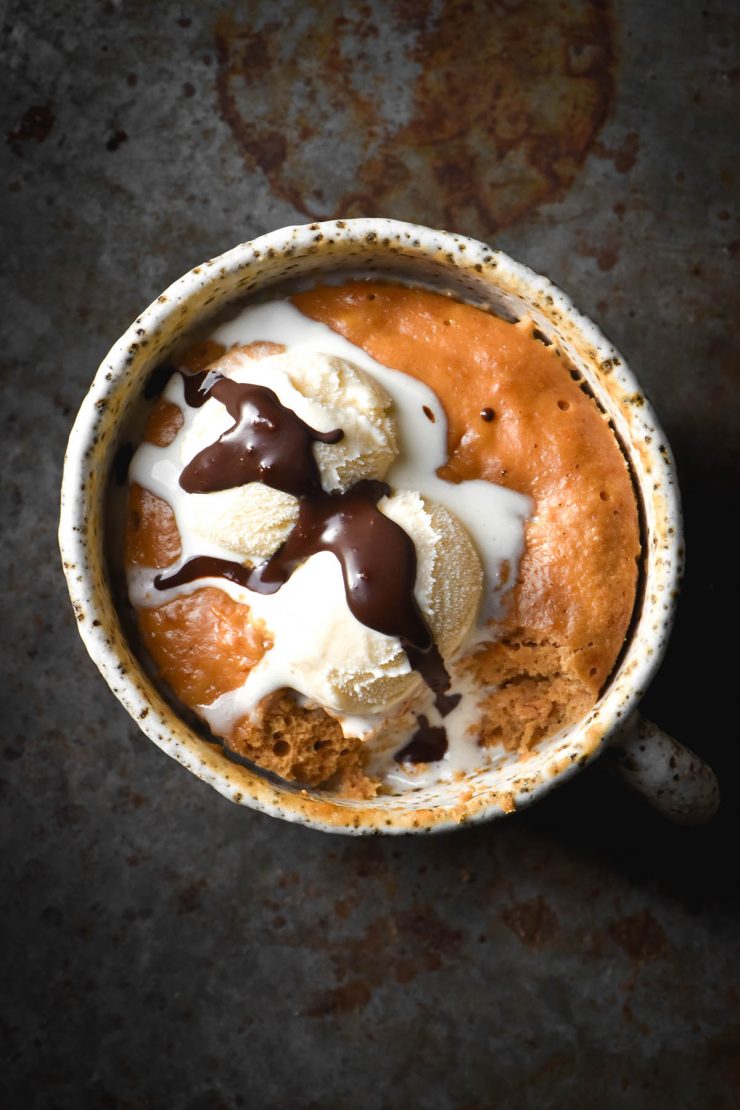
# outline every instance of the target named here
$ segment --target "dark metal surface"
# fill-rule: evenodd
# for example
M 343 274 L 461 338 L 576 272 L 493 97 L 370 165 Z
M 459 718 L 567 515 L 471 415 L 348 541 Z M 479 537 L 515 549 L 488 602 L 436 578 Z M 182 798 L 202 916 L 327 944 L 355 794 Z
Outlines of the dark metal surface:
M 3 19 L 4 244 L 3 315 L 3 866 L 2 1106 L 29 1108 L 289 1108 L 694 1107 L 740 1107 L 740 894 L 732 845 L 738 835 L 736 649 L 719 646 L 738 619 L 738 562 L 727 531 L 737 514 L 738 434 L 738 8 L 733 2 L 494 2 L 252 3 L 240 5 L 127 2 L 46 4 L 9 0 Z M 68 428 L 99 360 L 141 307 L 189 266 L 269 228 L 326 215 L 396 215 L 484 237 L 553 278 L 621 346 L 661 414 L 678 458 L 687 515 L 688 574 L 672 648 L 645 706 L 655 719 L 715 764 L 725 795 L 721 816 L 703 831 L 668 828 L 594 767 L 525 814 L 476 830 L 430 840 L 346 841 L 288 826 L 228 804 L 145 741 L 88 663 L 68 605 L 55 545 L 59 474 Z

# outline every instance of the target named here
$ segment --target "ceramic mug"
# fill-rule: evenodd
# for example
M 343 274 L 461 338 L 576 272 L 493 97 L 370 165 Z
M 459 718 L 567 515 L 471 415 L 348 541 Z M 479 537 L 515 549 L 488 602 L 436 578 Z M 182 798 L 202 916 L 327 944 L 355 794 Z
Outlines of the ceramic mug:
M 663 655 L 675 608 L 682 561 L 682 526 L 675 468 L 668 444 L 640 387 L 621 356 L 594 326 L 545 278 L 486 245 L 458 235 L 385 219 L 354 219 L 283 228 L 241 245 L 195 268 L 174 283 L 138 317 L 105 358 L 75 421 L 65 459 L 59 536 L 64 568 L 79 630 L 89 652 L 114 693 L 145 733 L 162 749 L 231 800 L 273 815 L 325 830 L 357 834 L 441 831 L 496 817 L 528 805 L 610 748 L 610 765 L 668 817 L 690 824 L 709 820 L 719 803 L 714 773 L 693 754 L 637 715 L 637 706 Z M 296 786 L 259 769 L 236 764 L 173 710 L 146 672 L 125 635 L 110 589 L 103 544 L 106 488 L 120 430 L 139 399 L 148 376 L 187 331 L 204 325 L 216 312 L 300 278 L 308 282 L 343 273 L 381 276 L 440 289 L 509 317 L 526 318 L 565 352 L 609 417 L 629 462 L 642 507 L 643 533 L 642 585 L 629 637 L 617 667 L 594 708 L 566 732 L 540 742 L 528 756 L 494 750 L 490 764 L 460 781 L 434 785 L 412 794 L 384 795 L 370 801 L 341 798 Z

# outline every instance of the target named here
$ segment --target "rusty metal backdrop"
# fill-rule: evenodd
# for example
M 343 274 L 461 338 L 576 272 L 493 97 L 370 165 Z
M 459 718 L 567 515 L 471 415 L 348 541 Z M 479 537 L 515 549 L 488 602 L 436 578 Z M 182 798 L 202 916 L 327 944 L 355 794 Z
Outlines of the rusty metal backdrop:
M 739 366 L 740 7 L 732 0 L 315 0 L 179 3 L 174 0 L 5 0 L 1 16 L 3 162 L 2 527 L 2 655 L 3 937 L 1 1106 L 26 1110 L 219 1110 L 223 1108 L 486 1110 L 497 1107 L 730 1108 L 740 1107 L 737 650 L 740 441 Z M 346 841 L 286 825 L 228 804 L 150 745 L 122 710 L 86 658 L 67 602 L 54 539 L 61 461 L 72 417 L 103 354 L 144 305 L 190 266 L 270 228 L 325 216 L 392 215 L 484 238 L 554 279 L 623 349 L 657 407 L 678 457 L 687 520 L 688 570 L 673 645 L 646 702 L 651 716 L 716 765 L 725 806 L 709 828 L 692 831 L 668 827 L 594 767 L 526 813 L 486 827 L 434 839 Z

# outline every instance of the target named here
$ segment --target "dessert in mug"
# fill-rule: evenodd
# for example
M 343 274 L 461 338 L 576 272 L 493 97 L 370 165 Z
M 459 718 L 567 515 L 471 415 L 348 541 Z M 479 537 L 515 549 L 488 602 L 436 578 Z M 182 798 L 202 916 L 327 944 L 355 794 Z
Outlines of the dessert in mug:
M 620 653 L 634 606 L 640 548 L 637 507 L 627 465 L 608 422 L 562 354 L 525 320 L 513 323 L 439 293 L 375 280 L 311 288 L 287 298 L 248 306 L 202 341 L 174 353 L 169 378 L 149 417 L 129 470 L 125 560 L 129 594 L 142 644 L 166 687 L 204 722 L 231 758 L 248 760 L 299 784 L 356 796 L 410 790 L 484 766 L 494 745 L 524 751 L 580 719 L 595 703 Z

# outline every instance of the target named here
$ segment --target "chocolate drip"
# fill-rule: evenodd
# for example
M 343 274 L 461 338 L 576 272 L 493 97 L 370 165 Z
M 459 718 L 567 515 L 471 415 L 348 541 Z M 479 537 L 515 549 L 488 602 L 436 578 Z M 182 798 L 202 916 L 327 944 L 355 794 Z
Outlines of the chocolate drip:
M 162 590 L 177 587 L 191 582 L 200 578 L 221 577 L 233 582 L 245 588 L 252 588 L 250 584 L 254 570 L 237 562 L 210 556 L 198 556 L 189 560 L 176 572 L 168 576 L 161 574 L 157 575 L 154 580 L 155 588 Z
M 281 403 L 275 392 L 264 386 L 236 382 L 214 371 L 204 376 L 196 374 L 185 380 L 185 395 L 188 403 L 202 404 L 211 396 L 225 406 L 234 423 L 217 441 L 200 451 L 185 467 L 180 476 L 180 485 L 189 493 L 206 493 L 224 490 L 256 481 L 297 497 L 310 497 L 321 492 L 320 474 L 313 450 L 313 442 L 336 443 L 344 436 L 340 428 L 326 433 L 316 431 Z
M 192 373 L 185 373 L 181 371 L 185 401 L 190 407 L 197 408 L 202 406 L 209 397 L 208 387 L 204 388 L 206 381 L 212 374 L 214 378 L 222 376 L 217 372 L 206 369 Z
M 399 763 L 413 763 L 411 764 L 434 762 L 440 760 L 447 750 L 448 742 L 445 728 L 441 726 L 432 726 L 425 715 L 420 715 L 418 729 L 408 744 L 399 752 L 395 754 L 394 760 Z
M 428 651 L 418 651 L 415 647 L 404 645 L 412 668 L 421 674 L 426 684 L 434 694 L 435 705 L 442 717 L 447 716 L 457 705 L 461 699 L 461 694 L 447 695 L 451 684 L 450 678 L 436 643 L 432 643 Z

